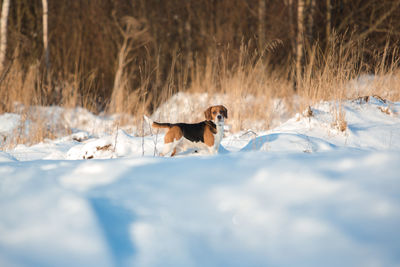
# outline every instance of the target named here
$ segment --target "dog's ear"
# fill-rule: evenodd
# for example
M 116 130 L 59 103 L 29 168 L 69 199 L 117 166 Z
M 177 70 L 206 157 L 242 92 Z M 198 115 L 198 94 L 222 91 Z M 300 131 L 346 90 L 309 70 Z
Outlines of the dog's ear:
M 204 111 L 205 119 L 208 120 L 212 120 L 211 112 L 211 108 L 213 107 L 209 107 L 208 109 Z
M 228 112 L 226 108 L 227 107 L 225 107 L 222 105 L 221 104 L 222 113 L 225 118 L 228 118 Z

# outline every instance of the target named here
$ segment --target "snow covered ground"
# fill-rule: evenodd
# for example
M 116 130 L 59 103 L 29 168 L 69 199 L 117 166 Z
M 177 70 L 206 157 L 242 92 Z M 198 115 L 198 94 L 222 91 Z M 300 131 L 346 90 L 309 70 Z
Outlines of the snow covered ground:
M 371 97 L 342 102 L 347 130 L 342 132 L 335 125 L 334 113 L 338 103 L 323 102 L 311 107 L 312 116 L 300 114 L 271 130 L 258 132 L 251 130 L 235 133 L 227 132 L 218 155 L 184 154 L 174 158 L 162 158 L 157 155 L 162 148 L 163 132 L 142 137 L 127 128 L 114 131 L 113 118 L 102 118 L 80 111 L 78 116 L 69 111 L 70 124 L 75 123 L 72 135 L 30 146 L 20 145 L 0 153 L 0 266 L 400 266 L 400 135 L 400 104 Z M 0 118 L 0 134 L 5 135 L 18 126 L 20 118 L 15 114 L 2 114 Z M 161 114 L 155 113 L 152 117 L 156 119 Z

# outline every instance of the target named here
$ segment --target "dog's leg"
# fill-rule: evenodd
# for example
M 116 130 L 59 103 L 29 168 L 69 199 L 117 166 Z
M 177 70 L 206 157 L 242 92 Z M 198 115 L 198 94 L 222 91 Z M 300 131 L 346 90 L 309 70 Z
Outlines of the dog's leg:
M 216 147 L 212 146 L 207 148 L 209 149 L 208 150 L 210 155 L 214 155 L 218 154 L 218 149 Z
M 167 133 L 164 138 L 164 142 L 163 155 L 168 156 L 171 152 L 171 157 L 175 155 L 178 151 L 177 147 L 179 146 L 183 139 L 183 135 L 181 130 L 179 127 L 175 126 L 170 129 Z
M 176 156 L 177 151 L 175 147 L 172 153 L 171 152 L 171 156 L 172 158 L 175 154 Z
M 173 142 L 165 143 L 164 145 L 163 152 L 163 156 L 167 156 L 169 155 L 172 157 L 176 155 L 178 153 L 182 151 L 181 146 L 183 138 L 182 138 L 178 140 L 174 140 Z
M 184 139 L 182 136 L 179 140 L 174 141 L 174 147 L 172 152 L 171 157 L 175 156 L 176 154 L 181 152 L 185 150 L 182 147 Z
M 163 156 L 165 157 L 170 155 L 170 152 L 172 157 L 176 152 L 175 143 L 175 141 L 172 142 L 168 143 L 165 143 L 164 145 L 162 155 Z

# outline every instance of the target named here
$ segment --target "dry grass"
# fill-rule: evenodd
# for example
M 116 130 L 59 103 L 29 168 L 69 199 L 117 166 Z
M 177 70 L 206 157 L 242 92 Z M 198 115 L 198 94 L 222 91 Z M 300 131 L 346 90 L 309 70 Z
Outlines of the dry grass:
M 122 116 L 118 124 L 134 123 L 141 129 L 142 115 L 156 108 L 177 92 L 202 93 L 207 92 L 210 100 L 216 95 L 224 95 L 225 104 L 230 111 L 229 122 L 232 126 L 232 131 L 246 130 L 259 121 L 259 129 L 267 129 L 274 125 L 273 121 L 280 118 L 276 107 L 277 99 L 287 107 L 286 113 L 302 112 L 314 104 L 322 100 L 336 101 L 336 108 L 332 111 L 333 125 L 344 132 L 347 126 L 341 100 L 375 94 L 390 100 L 400 100 L 400 70 L 395 67 L 399 65 L 398 58 L 390 61 L 386 58 L 387 50 L 374 56 L 381 59 L 379 64 L 373 68 L 364 64 L 360 59 L 361 44 L 354 43 L 350 46 L 338 37 L 323 52 L 321 47 L 315 46 L 308 49 L 302 78 L 296 86 L 297 91 L 293 91 L 293 84 L 289 78 L 292 68 L 282 69 L 271 66 L 268 56 L 249 51 L 245 45 L 241 46 L 237 62 L 228 64 L 231 59 L 228 50 L 210 54 L 201 65 L 200 60 L 194 62 L 194 67 L 184 66 L 177 54 L 172 60 L 170 74 L 164 82 L 161 90 L 156 91 L 148 90 L 154 73 L 148 70 L 135 70 L 140 77 L 140 83 L 135 86 L 129 77 L 133 69 L 124 69 L 122 62 L 128 60 L 129 54 L 122 51 L 119 57 L 118 83 L 114 84 L 114 91 L 105 108 L 98 105 L 105 102 L 93 99 L 93 91 L 89 94 L 82 94 L 82 87 L 92 88 L 98 76 L 94 73 L 82 81 L 80 73 L 50 82 L 40 75 L 40 65 L 34 64 L 27 70 L 22 69 L 21 64 L 14 60 L 0 83 L 1 112 L 12 112 L 21 114 L 21 125 L 13 136 L 12 142 L 3 142 L 3 149 L 5 143 L 15 145 L 19 143 L 32 144 L 70 132 L 60 120 L 56 125 L 49 125 L 48 117 L 32 113 L 31 107 L 57 103 L 62 107 L 74 108 L 80 106 L 92 111 L 106 110 L 110 113 L 129 114 L 133 116 Z M 364 90 L 351 85 L 350 81 L 362 75 L 367 70 L 374 75 Z M 202 109 L 196 112 L 201 115 Z
M 47 114 L 40 111 L 40 109 L 36 109 L 33 107 L 26 108 L 20 105 L 19 111 L 16 112 L 20 115 L 20 119 L 18 125 L 14 130 L 12 134 L 8 136 L 4 136 L 1 144 L 0 149 L 9 149 L 14 147 L 19 144 L 29 145 L 33 145 L 44 141 L 48 139 L 54 139 L 71 134 L 71 129 L 65 126 L 62 120 L 55 120 L 52 118 L 52 114 Z
M 332 126 L 335 130 L 336 129 L 341 132 L 345 132 L 347 128 L 347 122 L 345 116 L 346 115 L 341 102 L 339 100 L 339 102 L 334 104 L 331 113 L 332 111 L 333 117 Z
M 211 99 L 215 94 L 223 94 L 227 103 L 222 103 L 231 111 L 229 121 L 233 127 L 233 131 L 248 129 L 250 125 L 249 121 L 261 121 L 264 129 L 268 129 L 271 123 L 272 117 L 274 110 L 274 100 L 279 99 L 289 102 L 293 92 L 290 82 L 284 78 L 287 74 L 271 71 L 268 60 L 256 55 L 249 53 L 243 45 L 242 47 L 238 61 L 234 68 L 230 69 L 226 65 L 229 55 L 223 54 L 217 57 L 212 60 L 208 60 L 205 67 L 196 67 L 193 81 L 189 87 L 187 92 L 196 93 L 207 92 Z

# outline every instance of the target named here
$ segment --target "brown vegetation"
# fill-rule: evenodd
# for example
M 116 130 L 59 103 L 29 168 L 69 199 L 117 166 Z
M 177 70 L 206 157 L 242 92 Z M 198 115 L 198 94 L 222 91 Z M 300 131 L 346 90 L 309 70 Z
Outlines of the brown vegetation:
M 15 112 L 15 102 L 28 107 L 34 105 L 57 105 L 69 107 L 81 106 L 95 112 L 105 111 L 138 115 L 151 112 L 170 96 L 179 91 L 222 93 L 229 94 L 232 107 L 247 95 L 253 95 L 259 100 L 252 110 L 233 110 L 234 129 L 242 129 L 243 116 L 265 121 L 266 129 L 271 118 L 271 99 L 276 98 L 285 99 L 291 108 L 303 110 L 316 101 L 323 99 L 343 100 L 348 81 L 364 73 L 380 75 L 374 93 L 393 100 L 400 99 L 400 86 L 394 82 L 399 78 L 399 54 L 397 49 L 400 39 L 400 0 L 387 1 L 367 0 L 336 0 L 332 1 L 298 0 L 273 1 L 269 0 L 198 0 L 194 1 L 172 0 L 168 1 L 148 0 L 110 0 L 48 1 L 48 13 L 43 15 L 42 0 L 20 0 L 11 2 L 8 19 L 6 60 L 0 78 L 0 112 Z M 48 16 L 48 29 L 43 27 L 44 15 Z M 293 105 L 293 94 L 301 96 L 296 101 L 301 103 Z M 387 91 L 389 82 L 392 90 Z

